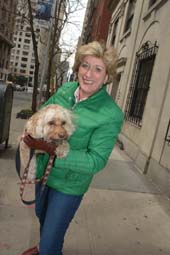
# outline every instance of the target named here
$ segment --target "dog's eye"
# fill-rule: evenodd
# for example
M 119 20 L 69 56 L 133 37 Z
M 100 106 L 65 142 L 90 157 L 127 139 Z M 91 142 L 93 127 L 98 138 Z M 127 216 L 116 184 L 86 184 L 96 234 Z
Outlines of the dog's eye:
M 55 121 L 51 121 L 47 124 L 52 125 L 56 124 L 53 122 Z
M 65 125 L 66 123 L 66 121 L 62 121 L 62 123 L 60 124 Z

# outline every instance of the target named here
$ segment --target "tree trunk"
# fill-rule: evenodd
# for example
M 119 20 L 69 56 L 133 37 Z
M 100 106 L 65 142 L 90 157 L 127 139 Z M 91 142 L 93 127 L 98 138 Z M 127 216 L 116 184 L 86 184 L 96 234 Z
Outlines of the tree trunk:
M 50 96 L 50 85 L 52 73 L 52 69 L 53 61 L 55 55 L 54 53 L 57 47 L 59 50 L 59 40 L 61 32 L 61 29 L 59 29 L 60 11 L 61 12 L 63 1 L 61 0 L 56 3 L 54 14 L 55 18 L 55 20 L 54 25 L 52 29 L 53 29 L 52 34 L 52 40 L 49 55 L 48 71 L 47 76 L 47 84 L 46 97 L 46 101 Z
M 36 112 L 37 108 L 37 94 L 38 82 L 39 66 L 39 61 L 37 45 L 36 37 L 34 29 L 33 18 L 31 3 L 31 0 L 27 0 L 28 2 L 29 15 L 29 19 L 31 31 L 33 47 L 34 51 L 35 63 L 34 80 L 33 92 L 32 99 L 32 108 L 31 106 L 33 113 Z

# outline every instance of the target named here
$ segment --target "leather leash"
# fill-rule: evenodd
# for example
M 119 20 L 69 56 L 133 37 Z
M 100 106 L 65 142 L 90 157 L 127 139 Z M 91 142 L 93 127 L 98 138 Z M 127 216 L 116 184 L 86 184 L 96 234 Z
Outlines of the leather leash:
M 28 173 L 29 169 L 30 162 L 33 155 L 33 153 L 31 153 L 30 159 L 27 166 L 24 170 L 23 176 L 21 178 L 20 173 L 20 161 L 19 148 L 18 146 L 16 157 L 16 166 L 17 172 L 21 181 L 20 186 L 20 196 L 23 203 L 27 205 L 31 205 L 31 204 L 35 203 L 35 200 L 28 201 L 23 198 L 24 196 L 24 191 L 26 184 L 35 184 L 39 182 L 42 182 L 41 193 L 42 193 L 44 189 L 49 175 L 56 155 L 50 155 L 50 157 L 47 165 L 45 171 L 44 175 L 39 179 L 36 179 L 32 181 L 27 180 Z

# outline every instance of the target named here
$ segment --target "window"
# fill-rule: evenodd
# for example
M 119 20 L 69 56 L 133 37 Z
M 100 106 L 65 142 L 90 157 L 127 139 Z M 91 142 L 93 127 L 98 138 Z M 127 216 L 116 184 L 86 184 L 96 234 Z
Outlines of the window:
M 157 0 L 150 0 L 149 3 L 149 8 L 157 2 Z
M 136 0 L 129 0 L 129 4 L 127 14 L 125 26 L 124 32 L 126 32 L 130 29 L 132 25 L 132 21 L 134 16 L 135 7 L 136 3 Z
M 146 42 L 136 54 L 136 62 L 134 67 L 134 71 L 133 71 L 131 84 L 128 95 L 127 100 L 125 112 L 125 119 L 129 120 L 131 122 L 140 127 L 146 102 L 150 82 L 155 58 L 158 48 L 157 44 L 152 45 L 150 42 Z
M 26 64 L 21 63 L 21 67 L 24 68 L 28 67 L 27 66 Z
M 26 29 L 26 31 L 30 31 L 31 30 L 29 26 L 27 26 Z
M 31 33 L 27 33 L 29 32 L 25 33 L 26 38 L 27 37 L 31 37 Z
M 24 44 L 23 49 L 28 50 L 29 50 L 29 45 L 25 45 Z
M 26 73 L 26 70 L 20 69 L 20 73 Z
M 112 36 L 111 45 L 113 45 L 114 47 L 116 38 L 118 23 L 119 19 L 117 19 L 114 24 Z
M 29 52 L 25 51 L 24 51 L 21 53 L 25 56 L 28 56 L 29 54 Z
M 30 43 L 30 40 L 29 39 L 25 39 L 24 42 L 26 43 Z
M 28 59 L 24 57 L 23 58 L 22 56 L 21 61 L 27 62 Z

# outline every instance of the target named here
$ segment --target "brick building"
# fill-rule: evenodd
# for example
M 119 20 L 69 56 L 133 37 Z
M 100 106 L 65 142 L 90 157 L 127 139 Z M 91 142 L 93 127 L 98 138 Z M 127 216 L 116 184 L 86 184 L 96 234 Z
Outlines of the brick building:
M 82 33 L 81 42 L 82 44 L 86 43 L 90 41 L 97 40 L 102 40 L 106 41 L 107 39 L 109 24 L 111 16 L 111 13 L 108 7 L 109 1 L 110 0 L 105 0 L 101 1 L 97 0 L 89 0 L 87 6 Z

